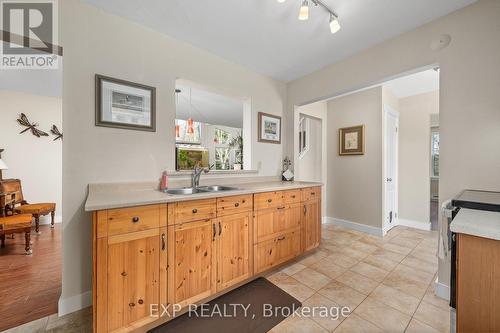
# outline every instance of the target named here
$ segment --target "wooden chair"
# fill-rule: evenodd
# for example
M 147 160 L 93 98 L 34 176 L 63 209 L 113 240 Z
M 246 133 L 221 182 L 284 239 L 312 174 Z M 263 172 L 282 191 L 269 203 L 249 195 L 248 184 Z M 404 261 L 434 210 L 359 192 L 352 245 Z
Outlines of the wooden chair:
M 4 248 L 5 246 L 5 235 L 9 234 L 20 233 L 25 233 L 25 250 L 27 255 L 31 255 L 32 253 L 31 245 L 30 240 L 32 220 L 32 214 L 17 214 L 12 216 L 0 217 L 0 233 L 1 247 Z
M 35 221 L 35 231 L 39 234 L 39 226 L 40 216 L 51 214 L 51 227 L 54 228 L 54 220 L 55 216 L 56 204 L 54 203 L 38 203 L 30 204 L 24 199 L 22 190 L 21 181 L 18 179 L 11 179 L 0 182 L 0 192 L 8 193 L 15 192 L 15 201 L 10 209 L 14 212 L 20 214 L 30 214 L 34 217 Z

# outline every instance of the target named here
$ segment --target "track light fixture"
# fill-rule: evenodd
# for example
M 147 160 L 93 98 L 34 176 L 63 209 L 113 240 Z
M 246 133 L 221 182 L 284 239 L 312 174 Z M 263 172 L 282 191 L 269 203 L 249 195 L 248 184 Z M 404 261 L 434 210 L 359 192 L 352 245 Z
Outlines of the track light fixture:
M 321 0 L 310 0 L 316 7 L 321 7 L 329 13 L 329 25 L 331 33 L 334 34 L 340 30 L 341 28 L 338 15 L 329 7 Z M 309 0 L 304 0 L 303 0 L 301 6 L 299 10 L 299 14 L 298 19 L 304 21 L 309 19 Z M 280 3 L 283 3 L 287 0 L 276 0 Z

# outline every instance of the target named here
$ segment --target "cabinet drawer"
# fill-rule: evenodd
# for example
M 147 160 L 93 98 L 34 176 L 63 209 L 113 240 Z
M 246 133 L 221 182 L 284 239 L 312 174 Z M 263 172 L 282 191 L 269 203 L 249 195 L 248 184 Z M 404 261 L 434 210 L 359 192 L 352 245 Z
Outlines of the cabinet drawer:
M 321 187 L 314 187 L 310 188 L 306 188 L 301 190 L 302 192 L 302 201 L 308 201 L 318 199 L 322 198 L 321 197 Z
M 300 203 L 301 201 L 301 191 L 299 190 L 289 190 L 291 191 L 287 191 L 283 192 L 283 199 L 285 204 L 289 204 Z
M 161 213 L 161 209 L 164 209 L 163 205 L 151 205 L 147 206 L 134 207 L 118 209 L 112 209 L 107 211 L 107 219 L 108 235 L 110 236 L 145 230 L 160 227 L 160 217 L 167 218 Z
M 254 219 L 254 242 L 258 243 L 272 239 L 285 233 L 293 231 L 301 228 L 301 218 L 302 214 L 301 204 L 296 204 L 292 205 L 284 205 L 276 208 L 256 212 Z
M 253 208 L 253 200 L 252 195 L 242 195 L 240 196 L 235 196 L 219 198 L 217 200 L 217 216 L 221 216 L 239 213 L 251 211 Z
M 200 200 L 181 202 L 169 204 L 169 225 L 183 223 L 198 220 L 216 218 L 216 199 L 207 199 L 205 200 Z
M 254 204 L 255 210 L 260 210 L 264 209 L 273 208 L 280 206 L 283 204 L 283 192 L 268 192 L 264 193 L 254 194 Z
M 268 241 L 257 244 L 254 246 L 255 274 L 260 273 L 295 257 L 301 254 L 301 238 L 300 231 L 295 231 L 293 232 L 287 233 Z

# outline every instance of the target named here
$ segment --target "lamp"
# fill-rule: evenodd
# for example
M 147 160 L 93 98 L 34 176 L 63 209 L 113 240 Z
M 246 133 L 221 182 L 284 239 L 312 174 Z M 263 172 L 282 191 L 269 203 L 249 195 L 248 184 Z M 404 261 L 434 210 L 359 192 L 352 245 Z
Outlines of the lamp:
M 329 23 L 330 29 L 332 34 L 334 34 L 340 30 L 341 28 L 340 24 L 338 20 L 338 17 L 332 13 L 330 13 L 330 18 Z
M 7 170 L 8 168 L 8 167 L 5 163 L 1 158 L 1 154 L 4 150 L 5 149 L 0 149 L 0 180 L 2 180 L 3 179 L 2 174 L 2 170 Z
M 298 19 L 304 21 L 304 20 L 308 20 L 309 16 L 309 5 L 307 0 L 304 0 L 300 8 L 299 13 Z

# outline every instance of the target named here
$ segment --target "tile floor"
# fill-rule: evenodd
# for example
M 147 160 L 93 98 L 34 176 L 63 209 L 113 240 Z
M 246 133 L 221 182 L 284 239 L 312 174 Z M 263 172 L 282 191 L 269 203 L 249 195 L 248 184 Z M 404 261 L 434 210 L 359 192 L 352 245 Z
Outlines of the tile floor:
M 332 225 L 325 224 L 323 228 L 323 240 L 318 250 L 294 262 L 279 270 L 269 274 L 268 279 L 301 301 L 304 306 L 350 307 L 351 315 L 336 320 L 318 315 L 307 318 L 298 316 L 290 317 L 271 330 L 272 333 L 335 332 L 406 332 L 410 333 L 433 332 L 449 332 L 449 308 L 447 302 L 433 295 L 432 285 L 437 269 L 436 247 L 438 234 L 434 231 L 423 231 L 399 226 L 391 230 L 386 237 L 382 238 Z M 9 333 L 28 332 L 91 332 L 91 310 L 89 308 L 58 319 L 56 314 L 8 331 Z

